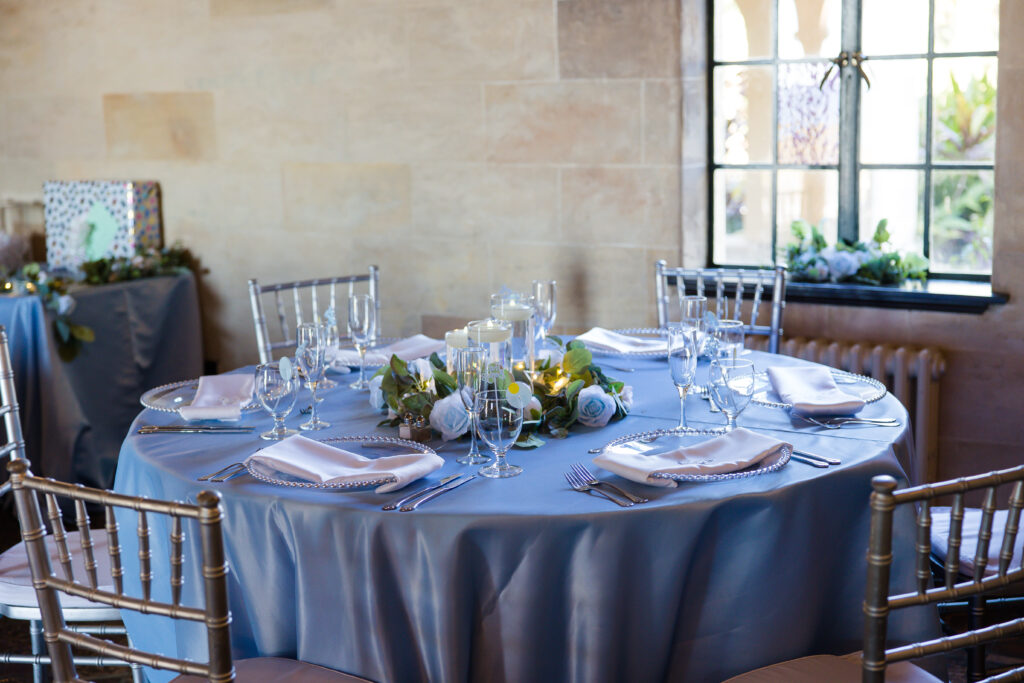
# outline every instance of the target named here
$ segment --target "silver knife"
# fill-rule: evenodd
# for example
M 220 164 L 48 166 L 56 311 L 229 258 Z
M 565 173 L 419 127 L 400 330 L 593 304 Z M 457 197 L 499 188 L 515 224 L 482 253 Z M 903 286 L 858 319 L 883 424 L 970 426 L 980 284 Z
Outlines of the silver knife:
M 156 426 L 158 425 L 146 425 L 138 428 L 137 433 L 142 434 L 168 433 L 252 433 L 255 427 L 247 426 L 237 426 L 233 427 L 221 426 L 198 426 L 176 425 Z
M 462 475 L 458 474 L 454 474 L 444 478 L 437 483 L 418 490 L 410 494 L 395 502 L 382 506 L 381 510 L 394 510 L 420 496 L 431 492 L 441 487 Z
M 399 510 L 405 512 L 414 510 L 420 505 L 442 494 L 452 490 L 476 478 L 477 475 L 472 475 L 448 484 L 418 499 L 411 504 L 400 507 Z
M 806 458 L 815 459 L 822 461 L 830 465 L 840 465 L 841 461 L 838 459 L 820 455 L 804 451 L 793 449 L 793 455 L 802 456 Z

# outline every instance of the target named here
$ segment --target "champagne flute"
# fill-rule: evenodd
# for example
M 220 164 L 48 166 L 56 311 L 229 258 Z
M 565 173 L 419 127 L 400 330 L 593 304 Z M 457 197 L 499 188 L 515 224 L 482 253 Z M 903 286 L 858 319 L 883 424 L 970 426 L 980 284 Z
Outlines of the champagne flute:
M 300 429 L 307 431 L 321 430 L 331 425 L 319 419 L 316 391 L 323 378 L 325 370 L 324 325 L 315 323 L 303 323 L 298 328 L 296 354 L 296 364 L 304 376 L 306 385 L 310 390 L 312 396 L 310 420 L 300 425 Z
M 509 464 L 506 459 L 506 453 L 520 435 L 523 419 L 523 410 L 509 402 L 506 389 L 493 389 L 477 392 L 475 405 L 476 413 L 474 420 L 480 435 L 484 442 L 495 452 L 495 462 L 480 468 L 479 473 L 483 476 L 494 478 L 505 478 L 519 475 L 523 471 L 521 467 Z
M 461 464 L 482 464 L 490 462 L 490 458 L 479 451 L 477 442 L 475 412 L 475 403 L 476 397 L 483 387 L 484 377 L 487 361 L 487 350 L 482 347 L 463 347 L 453 349 L 457 382 L 459 394 L 469 416 L 470 422 L 469 429 L 471 440 L 469 452 L 465 455 L 456 457 L 456 461 Z
M 707 300 L 705 296 L 689 295 L 680 296 L 682 326 L 694 329 L 696 333 L 696 341 L 698 357 L 703 350 L 707 333 L 705 317 L 707 310 Z
M 698 352 L 697 333 L 693 328 L 672 326 L 668 333 L 668 359 L 671 376 L 679 394 L 680 404 L 680 417 L 677 429 L 683 430 L 687 428 L 685 413 L 685 401 L 686 395 L 694 380 L 696 372 Z
M 754 392 L 755 380 L 754 365 L 752 361 L 744 359 L 718 358 L 712 360 L 710 368 L 710 389 L 715 402 L 726 416 L 727 420 L 726 431 L 732 431 L 736 426 L 736 418 L 748 405 Z
M 340 350 L 340 335 L 337 325 L 328 321 L 324 325 L 325 376 L 321 383 L 321 387 L 325 389 L 331 389 L 338 386 L 337 382 L 326 376 L 326 369 L 332 368 Z
M 297 430 L 285 428 L 284 420 L 293 408 L 296 401 L 299 379 L 290 359 L 285 357 L 280 360 L 260 365 L 255 370 L 255 392 L 258 400 L 274 421 L 274 428 L 259 435 L 264 440 L 280 440 L 288 436 L 298 433 Z
M 365 356 L 368 346 L 374 338 L 377 323 L 376 319 L 375 300 L 368 294 L 353 294 L 349 299 L 349 328 L 352 340 L 360 356 L 360 372 L 358 380 L 349 386 L 354 389 L 368 389 L 368 382 L 365 376 Z
M 532 287 L 535 309 L 535 318 L 542 347 L 557 316 L 556 301 L 556 280 L 533 280 Z

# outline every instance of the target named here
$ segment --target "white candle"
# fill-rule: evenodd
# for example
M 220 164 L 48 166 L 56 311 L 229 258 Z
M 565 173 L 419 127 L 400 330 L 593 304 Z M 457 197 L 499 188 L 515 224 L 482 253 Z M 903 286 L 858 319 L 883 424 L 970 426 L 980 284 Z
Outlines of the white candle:
M 497 319 L 509 321 L 522 321 L 527 320 L 534 315 L 534 308 L 527 304 L 508 302 L 492 306 L 492 316 Z
M 446 332 L 445 337 L 446 346 L 450 348 L 465 348 L 468 344 L 468 334 L 465 328 L 460 328 Z
M 469 333 L 476 343 L 495 343 L 507 341 L 511 338 L 511 330 L 508 326 L 489 323 L 470 328 Z

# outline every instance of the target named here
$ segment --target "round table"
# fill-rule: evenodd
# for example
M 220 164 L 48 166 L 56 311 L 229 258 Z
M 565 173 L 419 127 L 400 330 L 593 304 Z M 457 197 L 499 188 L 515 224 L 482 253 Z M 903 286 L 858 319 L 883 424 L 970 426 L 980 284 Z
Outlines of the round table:
M 290 656 L 380 681 L 590 681 L 719 680 L 762 665 L 812 653 L 843 653 L 859 649 L 871 478 L 882 473 L 907 481 L 901 463 L 910 463 L 913 450 L 907 412 L 891 394 L 865 408 L 861 415 L 897 417 L 901 428 L 864 426 L 827 430 L 791 417 L 785 410 L 752 404 L 739 416 L 740 425 L 794 444 L 796 448 L 840 458 L 842 465 L 821 470 L 792 460 L 778 472 L 743 479 L 666 488 L 646 487 L 599 470 L 600 475 L 652 500 L 626 509 L 569 489 L 562 475 L 574 461 L 590 462 L 589 450 L 625 433 L 675 426 L 679 401 L 663 359 L 597 358 L 609 374 L 634 386 L 635 403 L 629 417 L 600 429 L 580 428 L 533 451 L 512 450 L 510 460 L 526 469 L 521 476 L 504 480 L 477 479 L 411 513 L 380 510 L 404 492 L 381 495 L 370 489 L 343 492 L 278 487 L 243 475 L 220 484 L 203 484 L 195 478 L 242 459 L 266 444 L 253 435 L 167 434 L 137 435 L 137 425 L 179 423 L 177 415 L 147 410 L 140 415 L 121 450 L 115 486 L 117 492 L 191 501 L 205 487 L 222 493 L 235 656 Z M 326 393 L 321 415 L 334 426 L 315 435 L 394 434 L 368 404 L 367 394 L 341 386 Z M 201 627 L 128 614 L 125 621 L 137 645 L 197 658 L 206 656 Z M 894 588 L 911 589 L 912 520 L 896 520 Z M 936 624 L 927 616 L 908 615 L 891 621 L 890 638 L 897 640 L 933 633 Z M 724 423 L 698 396 L 687 399 L 690 426 L 707 427 Z M 459 441 L 441 450 L 447 464 L 426 479 L 431 482 L 463 469 L 453 458 L 469 446 Z M 758 368 L 806 363 L 789 357 L 750 352 Z M 155 568 L 166 557 L 167 529 L 154 528 Z M 187 561 L 186 596 L 202 589 L 194 562 Z M 266 430 L 271 420 L 260 412 L 244 413 L 243 422 Z M 133 554 L 134 533 L 123 533 L 126 558 Z M 135 520 L 123 519 L 122 528 L 130 532 Z M 634 372 L 620 372 L 610 366 L 633 366 Z M 169 589 L 158 581 L 156 596 Z

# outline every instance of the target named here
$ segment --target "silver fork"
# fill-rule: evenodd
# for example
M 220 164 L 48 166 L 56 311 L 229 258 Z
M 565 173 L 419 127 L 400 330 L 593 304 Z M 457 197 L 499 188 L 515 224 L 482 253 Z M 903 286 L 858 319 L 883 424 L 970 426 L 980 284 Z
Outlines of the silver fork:
M 571 488 L 580 492 L 594 492 L 611 501 L 623 507 L 629 507 L 635 505 L 631 501 L 619 499 L 599 489 L 589 485 L 580 479 L 573 472 L 565 472 L 564 475 Z
M 198 477 L 196 481 L 207 481 L 225 473 L 229 470 L 237 468 L 244 467 L 243 463 L 239 462 L 234 462 L 214 472 Z
M 626 498 L 634 503 L 643 503 L 648 502 L 647 498 L 637 496 L 625 490 L 610 482 L 600 480 L 581 463 L 578 462 L 571 465 L 571 470 L 581 478 L 588 485 L 595 487 L 602 485 L 612 490 L 616 493 Z

